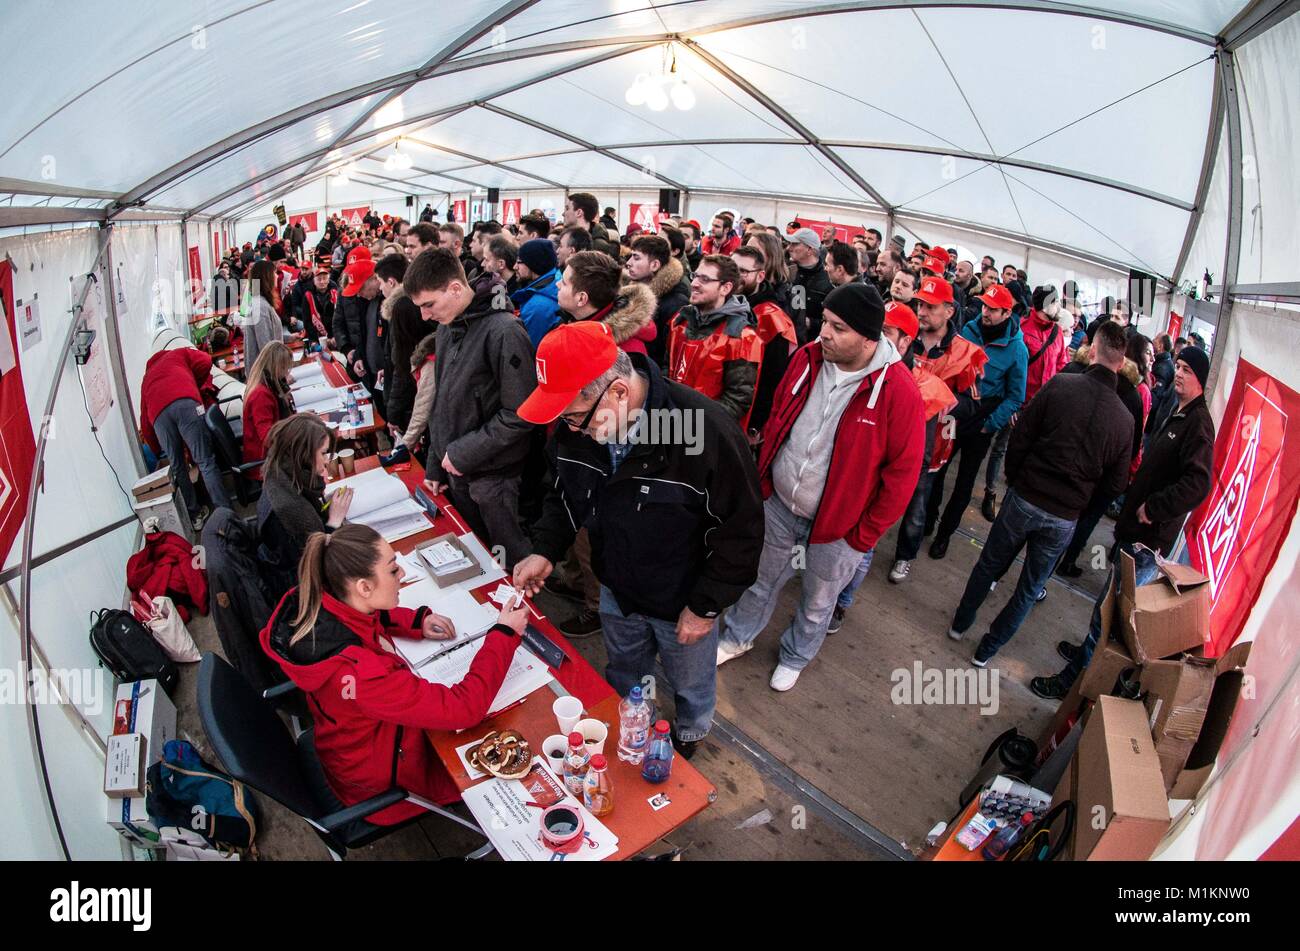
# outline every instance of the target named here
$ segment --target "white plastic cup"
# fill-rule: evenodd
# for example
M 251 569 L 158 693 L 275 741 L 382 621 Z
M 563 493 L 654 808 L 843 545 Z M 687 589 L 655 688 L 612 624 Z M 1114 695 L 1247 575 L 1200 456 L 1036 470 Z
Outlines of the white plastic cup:
M 565 737 L 574 731 L 579 721 L 582 717 L 583 709 L 582 703 L 578 698 L 571 696 L 559 697 L 553 704 L 553 711 L 557 720 L 560 734 Z
M 606 724 L 598 720 L 587 718 L 579 721 L 574 729 L 583 736 L 588 755 L 603 754 L 606 740 L 609 732 Z
M 545 739 L 542 744 L 542 752 L 550 767 L 558 777 L 563 777 L 563 764 L 567 749 L 567 736 L 560 734 L 553 734 Z

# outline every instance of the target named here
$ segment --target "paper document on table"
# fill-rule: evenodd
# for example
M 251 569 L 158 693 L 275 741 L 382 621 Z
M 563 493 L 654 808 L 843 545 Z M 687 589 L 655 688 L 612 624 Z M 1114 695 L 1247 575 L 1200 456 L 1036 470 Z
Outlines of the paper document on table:
M 290 389 L 296 391 L 309 386 L 321 386 L 325 385 L 323 369 L 320 363 L 314 362 L 295 366 L 290 373 L 291 380 Z
M 427 606 L 435 613 L 446 617 L 451 621 L 456 632 L 455 638 L 446 640 L 395 641 L 398 650 L 414 668 L 420 668 L 436 657 L 472 640 L 482 637 L 495 624 L 498 613 L 492 606 L 479 603 L 467 591 L 444 592 L 430 581 L 426 580 L 400 589 L 399 604 L 403 607 L 414 609 Z
M 489 779 L 470 787 L 463 792 L 462 799 L 504 861 L 598 861 L 618 851 L 619 838 L 566 790 L 563 783 L 538 756 L 528 773 L 520 780 Z M 540 836 L 540 820 L 543 809 L 563 802 L 580 814 L 583 822 L 583 843 L 571 854 L 555 853 L 544 845 Z
M 368 525 L 378 531 L 389 542 L 432 528 L 431 524 L 423 508 L 411 498 L 406 485 L 399 479 L 377 468 L 330 484 L 326 489 L 326 497 L 331 500 L 340 487 L 351 487 L 354 493 L 346 517 L 350 521 Z
M 315 383 L 291 392 L 295 409 L 299 412 L 311 412 L 319 415 L 343 409 L 342 388 L 336 388 L 319 383 Z
M 337 429 L 346 439 L 348 431 L 369 428 L 374 426 L 374 408 L 372 403 L 364 403 L 357 406 L 359 418 L 355 424 L 348 422 L 346 410 L 342 408 L 319 414 L 330 429 Z
M 397 561 L 404 571 L 403 584 L 424 580 L 428 577 L 428 573 L 419 557 L 414 552 L 407 554 L 397 553 Z
M 516 650 L 505 678 L 489 709 L 489 716 L 520 700 L 551 681 L 552 676 L 544 663 L 521 645 Z M 418 669 L 419 675 L 430 682 L 451 686 L 460 682 L 467 676 L 471 663 L 485 641 L 480 638 L 438 655 Z

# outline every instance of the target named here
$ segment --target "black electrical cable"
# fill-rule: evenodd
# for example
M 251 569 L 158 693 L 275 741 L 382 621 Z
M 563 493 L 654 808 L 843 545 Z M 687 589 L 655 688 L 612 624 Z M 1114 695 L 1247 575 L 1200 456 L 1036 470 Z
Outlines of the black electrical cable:
M 129 506 L 133 507 L 132 496 L 125 490 L 116 470 L 108 458 L 99 436 L 98 428 L 95 423 L 88 404 L 88 398 L 84 384 L 79 371 L 74 369 L 83 398 L 83 404 L 90 424 L 90 428 L 103 459 L 110 470 L 118 487 Z

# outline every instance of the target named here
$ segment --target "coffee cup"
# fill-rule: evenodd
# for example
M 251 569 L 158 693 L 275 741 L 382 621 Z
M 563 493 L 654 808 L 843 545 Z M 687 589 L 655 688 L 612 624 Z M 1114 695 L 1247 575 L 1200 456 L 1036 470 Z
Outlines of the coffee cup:
M 608 736 L 608 728 L 604 722 L 589 718 L 578 721 L 574 730 L 582 735 L 586 746 L 588 755 L 603 754 L 606 740 Z
M 571 696 L 556 698 L 553 704 L 553 711 L 557 720 L 560 734 L 566 737 L 575 730 L 577 724 L 582 717 L 583 709 L 582 703 L 578 698 Z
M 562 777 L 564 760 L 567 750 L 567 739 L 565 735 L 559 734 L 553 734 L 544 740 L 541 747 L 543 755 L 550 767 L 557 776 Z
M 344 473 L 349 476 L 354 475 L 356 462 L 355 457 L 355 450 L 349 448 L 338 450 L 337 457 Z

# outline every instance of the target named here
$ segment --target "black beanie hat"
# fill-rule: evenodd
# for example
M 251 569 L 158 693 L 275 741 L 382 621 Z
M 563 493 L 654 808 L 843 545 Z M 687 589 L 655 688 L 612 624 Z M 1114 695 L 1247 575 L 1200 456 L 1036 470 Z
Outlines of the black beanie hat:
M 825 298 L 823 306 L 861 335 L 872 341 L 880 340 L 884 319 L 884 302 L 874 284 L 852 282 L 833 289 Z
M 1203 389 L 1206 385 L 1210 366 L 1209 358 L 1206 352 L 1194 346 L 1185 346 L 1179 353 L 1176 360 L 1186 363 L 1188 367 L 1197 377 Z

